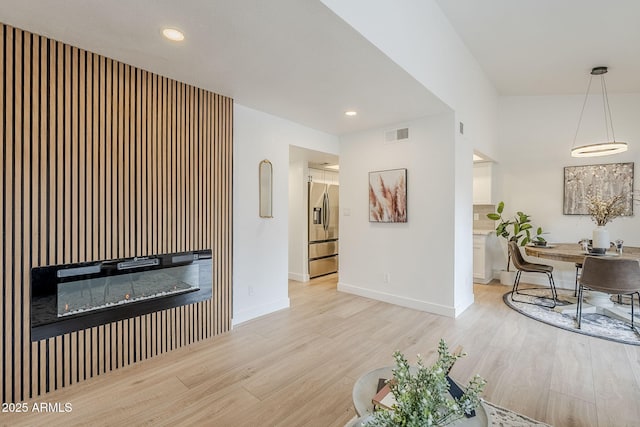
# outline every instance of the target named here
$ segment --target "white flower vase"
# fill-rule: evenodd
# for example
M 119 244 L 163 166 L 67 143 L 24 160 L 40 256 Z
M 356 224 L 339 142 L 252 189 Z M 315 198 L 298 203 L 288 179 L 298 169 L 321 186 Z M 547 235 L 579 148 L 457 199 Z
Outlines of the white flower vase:
M 593 230 L 592 239 L 592 248 L 601 248 L 608 249 L 610 246 L 610 238 L 608 230 L 603 226 L 598 226 Z

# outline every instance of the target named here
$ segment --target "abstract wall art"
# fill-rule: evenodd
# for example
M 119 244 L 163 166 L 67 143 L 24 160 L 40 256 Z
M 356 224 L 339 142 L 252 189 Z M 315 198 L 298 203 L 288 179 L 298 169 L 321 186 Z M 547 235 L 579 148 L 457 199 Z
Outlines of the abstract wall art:
M 407 223 L 407 169 L 392 169 L 394 170 L 374 171 L 369 173 L 369 222 L 396 223 Z
M 586 197 L 594 195 L 606 200 L 621 193 L 625 196 L 626 209 L 623 216 L 633 216 L 633 198 L 634 162 L 564 167 L 564 188 L 563 215 L 588 215 Z

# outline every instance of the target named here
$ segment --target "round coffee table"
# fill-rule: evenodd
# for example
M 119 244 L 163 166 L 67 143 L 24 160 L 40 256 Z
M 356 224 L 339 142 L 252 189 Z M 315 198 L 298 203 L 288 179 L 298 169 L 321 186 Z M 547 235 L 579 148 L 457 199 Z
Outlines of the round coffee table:
M 352 397 L 355 410 L 360 420 L 363 420 L 374 412 L 372 400 L 376 393 L 379 378 L 391 379 L 392 375 L 392 371 L 393 367 L 388 366 L 386 367 L 378 368 L 366 373 L 356 380 L 353 388 Z M 484 410 L 480 404 L 476 409 L 476 416 L 469 418 L 463 418 L 451 424 L 453 426 L 476 427 L 483 427 L 488 425 L 487 416 Z

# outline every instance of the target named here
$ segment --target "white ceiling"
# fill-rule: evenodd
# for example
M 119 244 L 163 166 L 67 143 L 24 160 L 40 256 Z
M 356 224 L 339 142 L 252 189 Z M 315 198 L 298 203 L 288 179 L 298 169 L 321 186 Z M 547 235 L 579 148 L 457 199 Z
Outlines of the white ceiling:
M 606 76 L 608 92 L 640 92 L 640 0 L 436 0 L 455 29 L 495 86 L 501 95 L 585 94 L 590 70 L 596 66 L 609 66 L 609 72 Z
M 446 106 L 401 68 L 391 61 L 317 0 L 197 0 L 181 1 L 159 0 L 0 0 L 0 21 L 40 34 L 182 81 L 231 97 L 240 104 L 274 114 L 329 133 L 338 134 L 390 124 L 447 110 Z M 177 27 L 185 33 L 185 41 L 179 45 L 161 38 L 161 28 L 168 25 Z M 355 118 L 344 117 L 344 111 L 353 109 L 359 112 Z
M 40 34 L 173 78 L 234 98 L 237 102 L 329 133 L 338 134 L 396 123 L 447 110 L 444 104 L 317 0 L 192 0 L 186 1 L 152 0 L 0 0 L 0 21 Z M 590 68 L 601 64 L 611 67 L 606 81 L 611 92 L 640 92 L 640 0 L 436 0 L 502 95 L 584 93 Z M 166 41 L 159 34 L 164 25 L 176 26 L 185 32 L 186 40 L 181 45 Z M 354 118 L 345 117 L 343 112 L 353 108 L 360 113 Z

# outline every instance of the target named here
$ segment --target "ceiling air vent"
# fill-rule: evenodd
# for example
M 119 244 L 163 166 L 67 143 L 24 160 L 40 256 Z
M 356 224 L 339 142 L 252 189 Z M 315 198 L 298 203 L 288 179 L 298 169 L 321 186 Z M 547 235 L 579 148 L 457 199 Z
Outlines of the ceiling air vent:
M 409 138 L 409 128 L 399 128 L 401 129 L 396 129 L 385 132 L 385 143 L 393 143 L 407 141 Z

